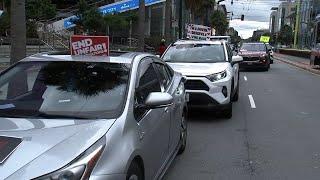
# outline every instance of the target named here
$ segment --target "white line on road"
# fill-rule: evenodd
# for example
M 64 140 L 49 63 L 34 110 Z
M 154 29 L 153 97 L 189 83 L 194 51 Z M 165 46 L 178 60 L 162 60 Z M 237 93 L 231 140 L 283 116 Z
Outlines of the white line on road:
M 244 80 L 247 81 L 248 80 L 246 76 L 244 76 Z
M 252 109 L 255 109 L 256 107 L 254 100 L 252 95 L 248 95 L 250 103 Z

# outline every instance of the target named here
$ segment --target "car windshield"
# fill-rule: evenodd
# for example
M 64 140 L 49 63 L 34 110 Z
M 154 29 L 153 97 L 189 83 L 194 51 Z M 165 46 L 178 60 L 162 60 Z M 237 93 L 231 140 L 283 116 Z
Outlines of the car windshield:
M 266 48 L 264 44 L 243 44 L 241 48 L 241 51 L 266 51 Z
M 225 62 L 225 54 L 224 50 L 223 45 L 219 44 L 177 44 L 179 45 L 174 45 L 170 47 L 163 57 L 164 60 L 168 62 L 185 63 L 208 63 Z
M 128 82 L 130 69 L 128 64 L 96 62 L 21 62 L 0 76 L 0 117 L 7 117 L 36 118 L 65 118 L 86 119 L 109 118 L 115 118 L 121 114 L 126 96 L 126 90 Z

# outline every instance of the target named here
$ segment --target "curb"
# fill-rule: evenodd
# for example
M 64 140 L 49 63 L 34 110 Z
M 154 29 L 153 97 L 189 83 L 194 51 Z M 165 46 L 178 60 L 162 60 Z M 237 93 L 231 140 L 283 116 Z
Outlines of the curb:
M 320 70 L 314 69 L 312 68 L 308 65 L 301 63 L 293 62 L 289 60 L 286 60 L 282 58 L 276 57 L 274 57 L 274 59 L 282 62 L 296 67 L 310 72 L 315 74 L 320 75 Z

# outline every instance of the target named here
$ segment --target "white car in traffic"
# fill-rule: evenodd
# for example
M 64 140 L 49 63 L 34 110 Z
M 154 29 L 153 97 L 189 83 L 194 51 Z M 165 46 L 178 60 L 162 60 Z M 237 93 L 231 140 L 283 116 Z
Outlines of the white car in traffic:
M 226 118 L 232 118 L 232 102 L 238 100 L 239 94 L 239 64 L 243 59 L 241 56 L 234 55 L 229 45 L 226 41 L 206 41 L 184 40 L 179 40 L 168 47 L 168 48 L 162 57 L 174 70 L 183 74 L 187 79 L 185 85 L 186 91 L 189 95 L 189 100 L 188 107 L 204 107 L 220 109 Z

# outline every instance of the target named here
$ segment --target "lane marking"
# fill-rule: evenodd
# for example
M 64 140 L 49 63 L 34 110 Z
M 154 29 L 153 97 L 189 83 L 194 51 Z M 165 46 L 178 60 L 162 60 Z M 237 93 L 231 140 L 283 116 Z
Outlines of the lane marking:
M 252 109 L 255 109 L 256 107 L 255 102 L 252 95 L 248 95 L 250 103 Z
M 244 80 L 247 81 L 248 80 L 246 76 L 244 76 Z

